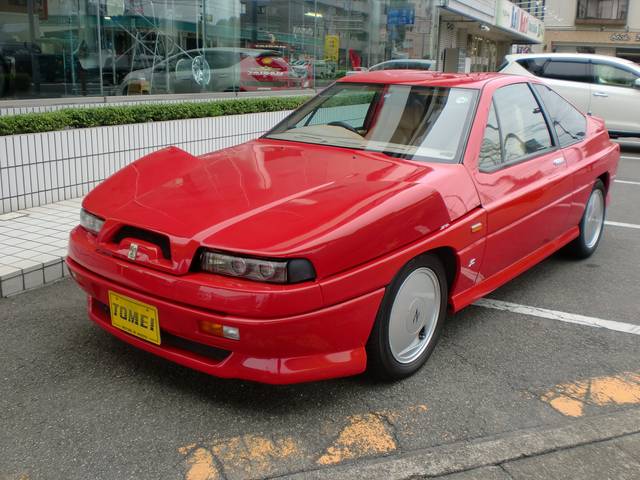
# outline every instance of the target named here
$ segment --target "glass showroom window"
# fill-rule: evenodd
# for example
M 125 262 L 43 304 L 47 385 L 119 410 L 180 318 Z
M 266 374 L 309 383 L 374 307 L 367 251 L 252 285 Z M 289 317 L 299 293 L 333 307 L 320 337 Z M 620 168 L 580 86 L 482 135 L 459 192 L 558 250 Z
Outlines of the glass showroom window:
M 78 96 L 131 95 L 279 90 L 324 87 L 341 76 L 392 58 L 434 59 L 437 2 L 433 0 L 350 0 L 343 2 L 323 0 L 0 0 L 0 99 Z

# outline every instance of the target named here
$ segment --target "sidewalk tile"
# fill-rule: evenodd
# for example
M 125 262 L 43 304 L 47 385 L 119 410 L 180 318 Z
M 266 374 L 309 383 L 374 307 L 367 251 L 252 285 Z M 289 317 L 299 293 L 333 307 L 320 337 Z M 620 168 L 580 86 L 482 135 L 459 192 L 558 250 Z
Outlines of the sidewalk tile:
M 16 219 L 24 216 L 25 214 L 18 212 L 8 212 L 10 213 L 1 214 L 0 217 L 0 222 L 3 222 Z
M 2 243 L 3 245 L 16 246 L 20 246 L 24 241 L 23 239 L 16 237 L 12 237 L 5 239 Z
M 23 250 L 19 247 L 15 246 L 1 246 L 0 249 L 0 263 L 3 256 L 13 255 L 17 255 L 15 254 L 22 251 Z
M 21 274 L 21 269 L 12 266 L 6 265 L 0 265 L 0 281 L 3 280 L 7 280 L 16 276 L 17 275 Z
M 19 268 L 23 270 L 28 270 L 31 268 L 41 265 L 41 263 L 33 260 L 25 259 L 20 258 L 18 261 L 15 261 L 10 265 Z
M 23 210 L 0 216 L 0 283 L 0 296 L 12 295 L 26 289 L 32 288 L 70 275 L 64 263 L 67 252 L 69 233 L 78 223 L 79 211 L 82 199 L 78 198 Z
M 3 265 L 12 265 L 25 259 L 15 255 L 3 255 L 1 256 L 0 257 L 0 264 Z
M 50 244 L 52 243 L 44 243 L 40 245 L 33 248 L 33 250 L 42 253 L 48 253 L 58 249 L 59 248 L 55 245 Z

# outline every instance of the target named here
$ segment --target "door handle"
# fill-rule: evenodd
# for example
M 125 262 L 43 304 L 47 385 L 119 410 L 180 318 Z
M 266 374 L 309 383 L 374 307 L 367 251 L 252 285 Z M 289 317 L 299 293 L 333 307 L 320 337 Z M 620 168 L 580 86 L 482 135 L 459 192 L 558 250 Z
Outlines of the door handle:
M 563 158 L 557 158 L 553 160 L 553 165 L 557 167 L 562 165 L 565 163 L 565 159 Z
M 595 92 L 594 91 L 593 96 L 600 97 L 608 97 L 608 94 L 607 94 L 603 92 Z

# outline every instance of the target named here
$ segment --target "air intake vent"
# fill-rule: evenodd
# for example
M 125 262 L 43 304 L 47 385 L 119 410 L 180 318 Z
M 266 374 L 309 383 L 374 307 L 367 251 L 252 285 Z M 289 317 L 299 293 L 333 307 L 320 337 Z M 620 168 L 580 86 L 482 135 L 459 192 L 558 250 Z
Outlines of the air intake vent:
M 126 238 L 136 239 L 157 245 L 160 249 L 164 258 L 170 261 L 171 257 L 170 243 L 167 236 L 158 233 L 132 226 L 123 226 L 116 234 L 113 239 L 113 243 L 119 243 Z

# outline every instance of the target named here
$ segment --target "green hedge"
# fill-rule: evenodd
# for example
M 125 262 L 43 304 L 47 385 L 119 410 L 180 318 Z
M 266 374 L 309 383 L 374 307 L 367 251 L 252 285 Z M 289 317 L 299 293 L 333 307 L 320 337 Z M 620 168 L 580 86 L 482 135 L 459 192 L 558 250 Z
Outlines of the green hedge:
M 246 98 L 204 102 L 190 102 L 170 104 L 144 104 L 124 106 L 112 106 L 63 109 L 51 112 L 26 114 L 0 117 L 0 136 L 70 129 L 172 120 L 276 111 L 293 110 L 309 99 L 308 95 L 289 97 Z

